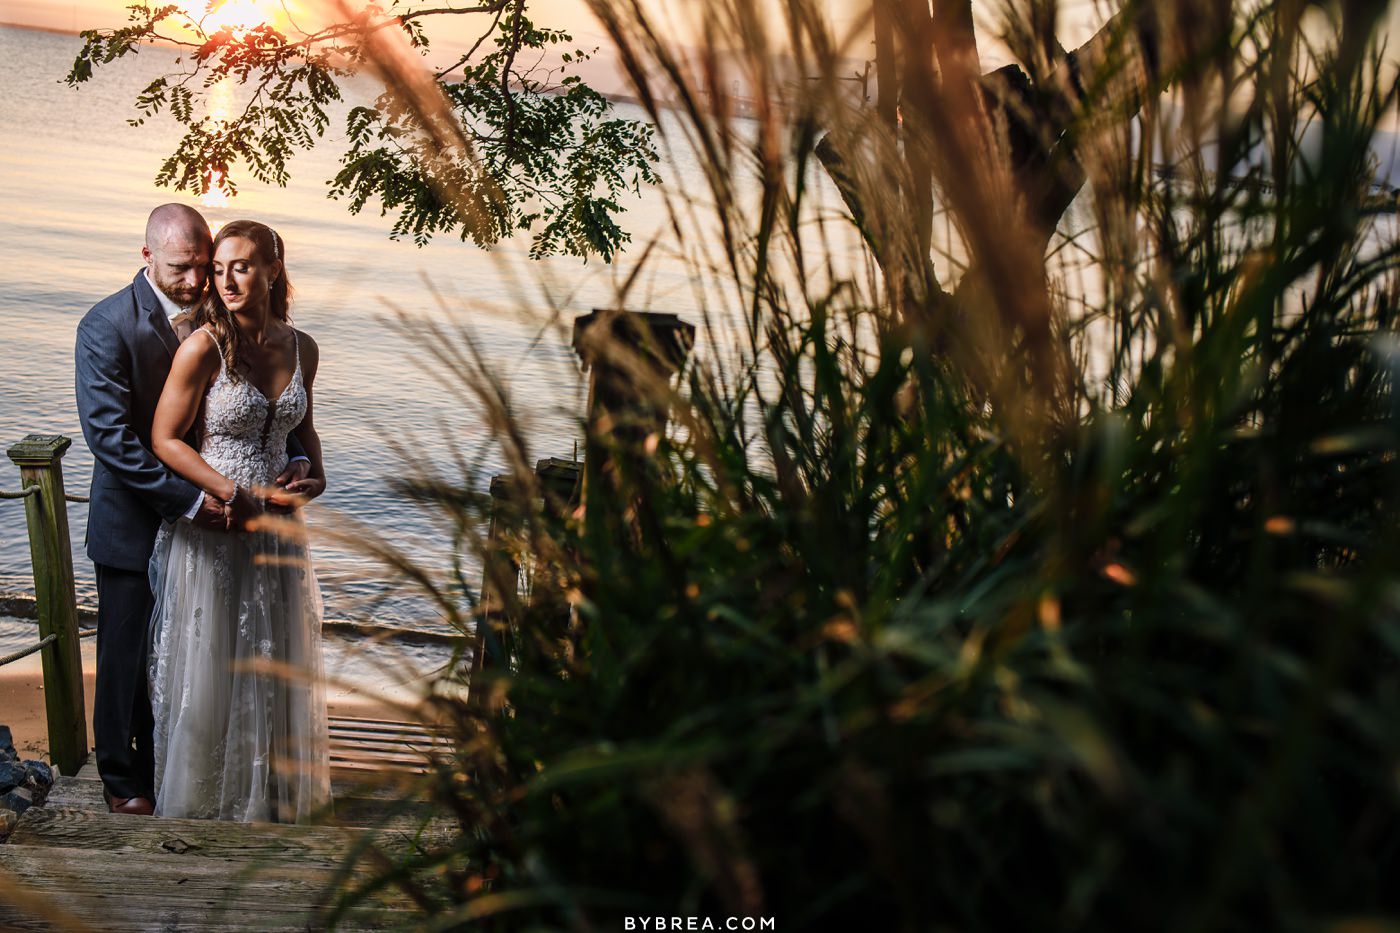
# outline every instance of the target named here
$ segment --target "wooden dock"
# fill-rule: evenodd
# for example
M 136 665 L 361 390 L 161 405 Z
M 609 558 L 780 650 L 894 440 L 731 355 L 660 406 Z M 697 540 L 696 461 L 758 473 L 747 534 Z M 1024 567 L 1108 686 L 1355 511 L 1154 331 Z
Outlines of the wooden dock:
M 58 776 L 45 806 L 27 809 L 0 853 L 0 873 L 7 889 L 0 897 L 0 929 L 134 931 L 301 931 L 325 928 L 324 915 L 337 890 L 365 879 L 374 862 L 361 859 L 348 873 L 341 867 L 349 853 L 373 845 L 388 854 L 411 852 L 450 835 L 456 827 L 420 801 L 403 799 L 394 785 L 425 769 L 431 755 L 447 750 L 446 742 L 417 723 L 331 718 L 333 815 L 325 825 L 303 826 L 127 816 L 107 813 L 94 763 L 89 762 L 73 777 Z M 338 920 L 338 930 L 412 929 L 423 916 L 410 901 L 391 887 Z

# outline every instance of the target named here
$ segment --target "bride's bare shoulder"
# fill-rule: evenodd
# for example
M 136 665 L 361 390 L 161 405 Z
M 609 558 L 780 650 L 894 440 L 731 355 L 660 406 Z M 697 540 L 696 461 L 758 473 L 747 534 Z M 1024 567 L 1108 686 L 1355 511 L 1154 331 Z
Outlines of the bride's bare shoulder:
M 180 365 L 188 369 L 203 370 L 211 366 L 217 371 L 221 358 L 221 352 L 217 337 L 208 329 L 201 327 L 195 329 L 187 338 L 182 341 L 174 357 L 174 365 Z

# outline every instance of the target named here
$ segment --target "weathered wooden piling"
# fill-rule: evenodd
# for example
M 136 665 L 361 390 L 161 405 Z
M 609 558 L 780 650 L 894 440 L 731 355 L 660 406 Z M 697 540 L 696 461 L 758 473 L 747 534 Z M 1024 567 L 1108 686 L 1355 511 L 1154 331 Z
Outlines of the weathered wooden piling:
M 597 309 L 575 321 L 572 345 L 590 374 L 583 488 L 586 534 L 617 536 L 626 523 L 624 517 L 630 504 L 631 493 L 636 491 L 666 430 L 672 394 L 670 381 L 684 365 L 694 345 L 695 328 L 672 313 Z
M 63 775 L 75 775 L 87 758 L 88 752 L 82 672 L 72 558 L 61 462 L 72 441 L 65 436 L 32 434 L 8 448 L 7 455 L 20 469 L 22 489 L 37 485 L 39 493 L 24 498 L 41 638 L 53 634 L 57 637 L 42 653 L 46 709 L 51 759 Z
M 520 578 L 525 566 L 521 556 L 533 549 L 523 536 L 529 510 L 558 519 L 581 504 L 585 505 L 585 534 L 618 536 L 637 484 L 667 427 L 671 394 L 670 381 L 683 366 L 693 346 L 696 329 L 673 314 L 600 308 L 575 320 L 573 346 L 590 375 L 584 462 L 551 458 L 537 462 L 531 492 L 518 488 L 519 479 L 509 474 L 491 478 L 491 508 L 483 575 L 482 594 L 472 665 L 472 702 L 487 705 L 490 692 L 481 673 L 506 667 L 522 647 L 515 616 L 521 607 Z M 568 625 L 570 610 L 564 593 L 543 571 L 549 555 L 530 554 L 537 566 L 527 597 L 534 620 L 560 619 L 560 631 L 529 633 L 556 640 Z
M 557 458 L 547 458 L 536 462 L 535 485 L 539 495 L 537 500 L 514 487 L 510 474 L 492 477 L 490 486 L 491 506 L 483 572 L 482 597 L 472 661 L 473 684 L 481 670 L 503 667 L 516 652 L 515 614 L 520 602 L 519 582 L 522 569 L 521 556 L 527 545 L 523 538 L 525 518 L 519 511 L 523 508 L 539 509 L 558 518 L 579 502 L 580 463 Z M 528 595 L 530 603 L 537 607 L 544 601 L 562 602 L 562 594 L 536 577 Z M 484 691 L 474 689 L 468 694 L 476 701 L 484 700 Z

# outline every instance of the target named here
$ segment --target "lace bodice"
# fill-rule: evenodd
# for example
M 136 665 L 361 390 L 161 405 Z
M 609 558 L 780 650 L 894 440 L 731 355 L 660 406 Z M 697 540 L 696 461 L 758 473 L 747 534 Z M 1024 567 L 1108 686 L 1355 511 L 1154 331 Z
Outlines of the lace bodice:
M 229 377 L 222 356 L 218 375 L 207 391 L 204 403 L 204 427 L 201 455 L 208 464 L 241 486 L 269 485 L 287 466 L 287 437 L 301 422 L 307 411 L 308 399 L 302 376 L 298 339 L 294 331 L 295 367 L 291 380 L 276 400 L 269 400 L 248 380 L 233 381 Z

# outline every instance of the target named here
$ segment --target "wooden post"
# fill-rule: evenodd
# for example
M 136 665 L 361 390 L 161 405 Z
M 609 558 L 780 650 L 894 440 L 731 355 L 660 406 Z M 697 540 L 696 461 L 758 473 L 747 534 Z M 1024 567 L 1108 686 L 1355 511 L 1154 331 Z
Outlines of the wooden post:
M 548 458 L 538 461 L 535 471 L 543 502 L 526 503 L 509 475 L 494 476 L 490 484 L 491 506 L 486 550 L 484 556 L 481 609 L 478 615 L 471 670 L 472 684 L 478 684 L 477 675 L 486 668 L 508 669 L 518 647 L 513 611 L 519 604 L 518 580 L 521 569 L 520 559 L 522 526 L 526 518 L 520 510 L 541 508 L 557 517 L 578 500 L 579 466 L 575 461 Z M 543 593 L 538 586 L 529 595 L 533 605 L 562 594 Z M 482 691 L 469 687 L 469 700 L 481 705 L 486 698 Z
M 581 486 L 581 464 L 576 461 L 557 458 L 548 458 L 537 461 L 535 472 L 537 484 L 541 494 L 540 507 L 543 515 L 549 522 L 562 523 L 571 511 L 580 504 Z M 571 609 L 564 590 L 559 585 L 555 576 L 537 560 L 531 574 L 529 600 L 532 625 L 543 626 L 549 639 L 555 642 L 566 635 Z
M 37 484 L 40 493 L 24 498 L 41 638 L 55 632 L 58 638 L 41 653 L 51 759 L 63 775 L 73 776 L 86 760 L 88 752 L 83 683 L 71 549 L 61 465 L 61 460 L 72 441 L 61 435 L 30 435 L 7 450 L 9 458 L 20 467 L 22 489 Z
M 654 453 L 650 439 L 660 440 L 669 417 L 670 380 L 683 366 L 694 344 L 695 328 L 671 313 L 599 309 L 576 319 L 572 345 L 590 374 L 583 486 L 586 532 L 596 539 L 618 539 L 627 505 L 626 476 L 631 473 L 633 494 Z
M 512 506 L 509 475 L 493 476 L 490 482 L 491 503 L 487 541 L 484 555 L 481 599 L 477 616 L 468 693 L 468 701 L 479 708 L 485 708 L 487 698 L 479 675 L 485 668 L 500 668 L 510 649 L 505 642 L 509 632 L 511 611 L 517 600 L 517 586 L 520 567 L 516 555 L 516 516 L 509 514 Z

